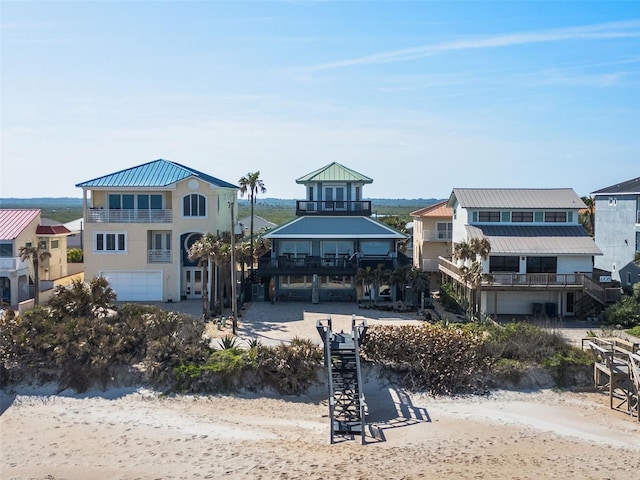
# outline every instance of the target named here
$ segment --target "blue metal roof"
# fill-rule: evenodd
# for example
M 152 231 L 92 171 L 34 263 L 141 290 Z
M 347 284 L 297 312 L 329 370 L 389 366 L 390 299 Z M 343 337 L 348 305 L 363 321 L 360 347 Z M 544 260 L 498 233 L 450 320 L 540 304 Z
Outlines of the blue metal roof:
M 315 217 L 303 216 L 262 235 L 266 238 L 368 238 L 405 239 L 406 235 L 382 223 L 367 217 Z
M 207 182 L 218 187 L 233 188 L 240 189 L 237 185 L 232 184 L 177 163 L 162 159 L 158 159 L 150 162 L 90 180 L 76 184 L 76 187 L 87 188 L 114 187 L 166 187 L 186 178 L 195 177 Z

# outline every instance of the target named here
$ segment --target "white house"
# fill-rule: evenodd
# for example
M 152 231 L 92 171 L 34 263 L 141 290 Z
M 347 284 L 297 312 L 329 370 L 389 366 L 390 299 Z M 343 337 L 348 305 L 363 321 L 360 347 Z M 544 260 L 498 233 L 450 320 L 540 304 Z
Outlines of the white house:
M 488 315 L 529 315 L 568 316 L 585 314 L 595 304 L 605 304 L 605 291 L 591 279 L 594 257 L 601 255 L 601 251 L 578 221 L 578 210 L 586 205 L 572 189 L 484 189 L 454 188 L 446 205 L 453 209 L 452 232 L 453 246 L 461 242 L 468 242 L 473 238 L 486 238 L 491 246 L 491 253 L 482 263 L 483 278 L 479 285 L 465 285 L 479 296 L 481 312 Z M 445 278 L 460 285 L 466 283 L 459 262 L 441 257 L 439 267 Z

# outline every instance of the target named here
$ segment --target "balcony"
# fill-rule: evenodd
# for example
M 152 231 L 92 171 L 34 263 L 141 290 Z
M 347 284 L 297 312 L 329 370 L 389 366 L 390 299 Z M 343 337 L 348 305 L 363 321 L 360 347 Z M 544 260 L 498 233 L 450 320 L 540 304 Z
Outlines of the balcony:
M 21 257 L 2 257 L 0 260 L 0 270 L 5 271 L 14 271 L 29 268 L 29 261 L 24 261 L 19 258 Z
M 422 230 L 422 241 L 439 242 L 450 242 L 452 239 L 452 230 Z
M 349 215 L 367 216 L 371 215 L 371 201 L 312 201 L 302 200 L 296 202 L 296 216 L 315 215 L 329 215 L 334 216 L 338 215 L 351 216 Z
M 87 214 L 87 223 L 172 223 L 172 209 L 147 209 L 143 210 L 133 209 L 113 209 L 91 208 Z
M 261 274 L 266 275 L 281 274 L 301 275 L 310 274 L 341 275 L 353 275 L 358 267 L 358 262 L 356 259 L 329 257 L 311 256 L 295 257 L 281 256 L 276 258 L 266 257 L 260 258 L 258 264 Z
M 152 250 L 148 250 L 147 255 L 147 259 L 148 263 L 172 263 L 172 250 L 166 250 L 154 249 Z
M 589 278 L 583 273 L 564 274 L 552 273 L 530 273 L 526 274 L 514 273 L 493 273 L 489 274 L 485 274 L 480 285 L 484 289 L 520 289 L 518 288 L 535 289 L 565 288 L 576 289 L 583 289 L 585 285 L 585 279 Z M 454 263 L 447 259 L 440 257 L 439 270 L 458 281 L 464 284 L 462 270 Z

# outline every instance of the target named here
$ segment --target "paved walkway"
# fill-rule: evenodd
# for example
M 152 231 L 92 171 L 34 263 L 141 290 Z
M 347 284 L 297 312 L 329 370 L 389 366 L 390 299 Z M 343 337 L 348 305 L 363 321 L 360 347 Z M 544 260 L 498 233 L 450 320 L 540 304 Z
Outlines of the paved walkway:
M 316 328 L 317 319 L 324 320 L 330 316 L 332 320 L 333 331 L 343 330 L 350 331 L 352 316 L 355 315 L 357 323 L 366 318 L 369 325 L 400 325 L 423 324 L 417 314 L 406 314 L 361 308 L 355 303 L 333 302 L 314 304 L 306 302 L 285 302 L 273 304 L 269 302 L 249 302 L 241 309 L 238 326 L 238 336 L 244 339 L 258 338 L 267 346 L 291 341 L 295 337 L 310 339 L 321 345 L 321 340 Z M 525 318 L 530 322 L 543 328 L 561 333 L 572 345 L 580 347 L 582 339 L 594 332 L 599 336 L 603 336 L 600 324 L 596 322 L 567 319 L 539 319 Z M 148 302 L 164 310 L 170 310 L 191 315 L 198 318 L 202 316 L 202 300 L 187 300 L 173 303 L 159 302 Z M 625 332 L 614 332 L 623 337 Z M 229 315 L 231 311 L 227 309 L 224 314 Z

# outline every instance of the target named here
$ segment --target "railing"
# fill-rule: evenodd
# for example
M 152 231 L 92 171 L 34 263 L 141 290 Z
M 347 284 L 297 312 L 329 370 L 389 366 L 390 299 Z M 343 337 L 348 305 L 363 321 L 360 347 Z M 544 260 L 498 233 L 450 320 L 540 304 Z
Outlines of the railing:
M 321 268 L 324 269 L 356 269 L 358 265 L 358 261 L 349 257 L 342 258 L 313 256 L 295 257 L 280 256 L 275 258 L 259 258 L 259 268 L 264 269 L 290 269 L 309 270 Z
M 443 231 L 439 230 L 422 230 L 422 241 L 437 241 L 446 242 L 452 240 L 452 231 L 448 230 Z
M 428 272 L 437 272 L 438 270 L 438 261 L 433 259 L 423 259 L 422 262 L 422 270 Z
M 371 201 L 340 201 L 336 200 L 330 201 L 312 201 L 302 200 L 296 202 L 296 215 L 358 215 L 367 216 L 371 215 Z
M 2 257 L 0 260 L 0 270 L 17 270 L 21 269 L 28 268 L 30 262 L 21 260 L 20 257 Z
M 155 249 L 157 250 L 148 250 L 147 257 L 148 263 L 172 263 L 172 250 L 161 250 Z
M 503 287 L 545 287 L 568 286 L 574 287 L 583 286 L 588 290 L 587 281 L 601 289 L 604 296 L 604 290 L 591 281 L 588 276 L 582 273 L 565 274 L 551 273 L 530 273 L 526 274 L 514 273 L 491 273 L 484 275 L 481 284 L 484 287 L 498 286 Z M 463 277 L 464 273 L 461 268 L 454 263 L 447 259 L 440 257 L 439 270 L 460 281 Z
M 134 209 L 107 209 L 93 208 L 88 211 L 87 218 L 87 223 L 172 223 L 172 209 L 146 209 L 142 210 Z

